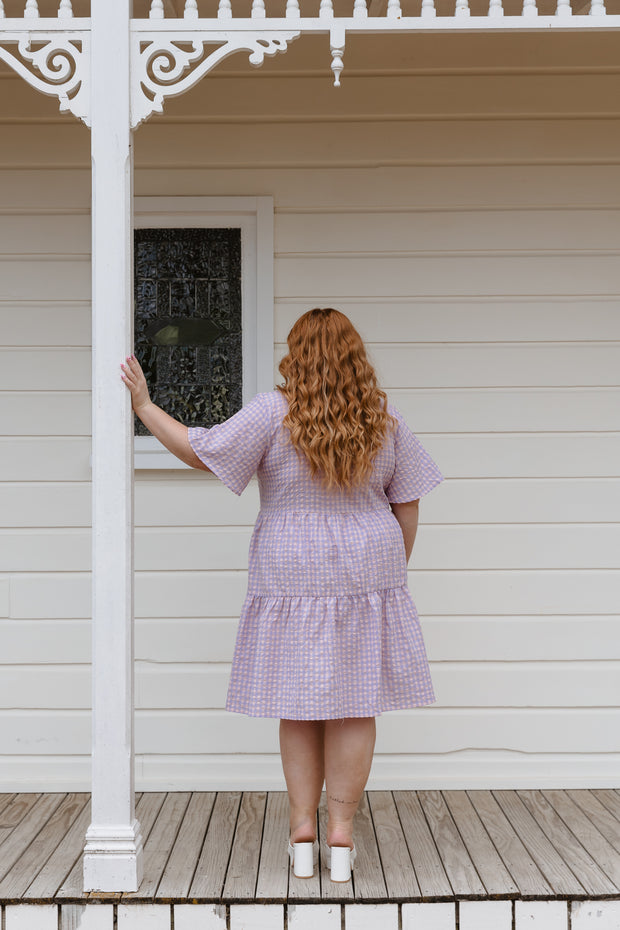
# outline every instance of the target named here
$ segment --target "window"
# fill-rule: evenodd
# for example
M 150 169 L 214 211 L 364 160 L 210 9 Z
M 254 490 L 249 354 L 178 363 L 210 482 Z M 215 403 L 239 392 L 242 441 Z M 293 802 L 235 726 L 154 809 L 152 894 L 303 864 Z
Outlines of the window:
M 273 205 L 272 198 L 158 197 L 136 199 L 134 257 L 135 281 L 135 352 L 144 365 L 153 400 L 186 425 L 210 426 L 227 419 L 258 392 L 273 389 Z M 136 421 L 135 460 L 137 468 L 186 468 Z

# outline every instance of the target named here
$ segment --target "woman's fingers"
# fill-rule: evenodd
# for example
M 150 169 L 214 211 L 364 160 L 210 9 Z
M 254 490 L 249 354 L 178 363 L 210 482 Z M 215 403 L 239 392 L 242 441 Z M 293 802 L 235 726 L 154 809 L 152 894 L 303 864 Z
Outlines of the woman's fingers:
M 147 385 L 145 377 L 137 358 L 133 355 L 127 357 L 124 363 L 121 363 L 121 377 L 130 391 L 132 396 L 132 402 L 134 410 L 148 403 L 150 399 Z

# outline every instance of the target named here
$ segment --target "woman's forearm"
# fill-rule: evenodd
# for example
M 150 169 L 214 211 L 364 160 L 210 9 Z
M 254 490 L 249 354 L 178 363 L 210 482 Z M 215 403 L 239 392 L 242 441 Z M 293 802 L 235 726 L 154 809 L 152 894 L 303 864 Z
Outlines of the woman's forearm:
M 391 508 L 397 521 L 401 529 L 405 546 L 406 560 L 408 562 L 410 558 L 415 540 L 417 531 L 419 514 L 419 500 L 402 503 L 395 503 L 391 504 Z
M 141 406 L 134 408 L 137 415 L 150 432 L 171 452 L 182 461 L 191 467 L 208 470 L 194 452 L 188 440 L 188 428 L 170 416 L 162 409 L 149 400 Z

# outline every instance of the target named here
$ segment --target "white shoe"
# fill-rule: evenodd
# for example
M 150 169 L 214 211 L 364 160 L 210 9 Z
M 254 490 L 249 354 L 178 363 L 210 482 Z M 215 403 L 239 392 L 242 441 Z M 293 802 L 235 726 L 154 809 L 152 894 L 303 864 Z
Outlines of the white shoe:
M 299 878 L 308 878 L 313 877 L 314 871 L 314 842 L 304 842 L 291 844 L 289 840 L 288 847 L 288 851 L 290 860 L 293 867 L 293 874 Z
M 327 846 L 327 865 L 331 872 L 331 881 L 342 883 L 349 882 L 357 853 L 355 847 L 353 848 L 336 846 L 332 847 Z

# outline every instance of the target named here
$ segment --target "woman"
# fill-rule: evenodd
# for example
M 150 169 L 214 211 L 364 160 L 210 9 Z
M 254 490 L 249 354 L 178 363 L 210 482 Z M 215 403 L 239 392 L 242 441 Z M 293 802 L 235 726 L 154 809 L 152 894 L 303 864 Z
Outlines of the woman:
M 379 388 L 360 336 L 346 316 L 334 309 L 313 309 L 296 321 L 288 337 L 288 353 L 279 366 L 285 383 L 272 392 L 260 394 L 229 420 L 210 429 L 184 427 L 151 402 L 143 373 L 133 355 L 121 368 L 135 411 L 147 428 L 171 451 L 189 466 L 211 471 L 238 495 L 257 472 L 262 504 L 250 546 L 248 588 L 238 632 L 226 707 L 233 712 L 280 719 L 281 755 L 290 803 L 290 854 L 296 876 L 312 876 L 317 809 L 325 781 L 328 807 L 327 842 L 332 881 L 348 881 L 354 856 L 353 819 L 370 773 L 375 738 L 375 717 L 384 711 L 431 704 L 435 699 L 419 621 L 407 585 L 406 567 L 417 531 L 419 498 L 443 480 L 436 465 Z

